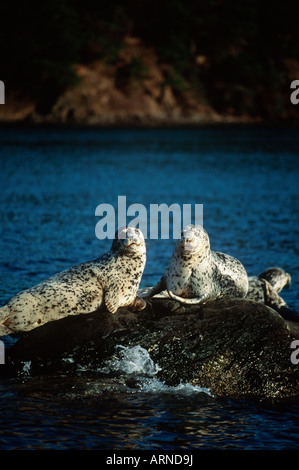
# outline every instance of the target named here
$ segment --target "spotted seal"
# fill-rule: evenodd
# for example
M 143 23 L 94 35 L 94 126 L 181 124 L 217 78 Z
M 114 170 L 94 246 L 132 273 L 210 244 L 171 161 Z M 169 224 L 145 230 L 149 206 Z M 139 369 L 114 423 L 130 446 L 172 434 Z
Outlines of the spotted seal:
M 290 325 L 294 322 L 298 325 L 299 317 L 299 313 L 288 306 L 284 299 L 280 295 L 281 290 L 285 287 L 290 287 L 291 283 L 291 275 L 281 268 L 276 267 L 272 267 L 267 269 L 258 275 L 249 277 L 249 287 L 246 299 L 262 303 L 275 310 L 286 320 L 288 320 L 288 328 L 292 330 L 294 328 Z M 298 333 L 298 327 L 295 326 L 296 336 Z
M 146 249 L 143 235 L 140 229 L 128 226 L 120 229 L 117 233 L 109 251 L 95 260 L 82 263 L 74 266 L 53 276 L 47 280 L 12 297 L 0 310 L 0 336 L 33 329 L 46 323 L 69 315 L 88 314 L 103 306 L 111 313 L 115 313 L 119 307 L 126 306 L 134 310 L 142 310 L 146 305 L 145 301 L 136 296 L 146 262 Z
M 287 285 L 291 286 L 292 278 L 291 280 L 291 275 L 281 268 L 277 267 L 271 267 L 260 273 L 258 277 L 259 279 L 263 279 L 269 282 L 273 289 L 278 293 Z
M 291 275 L 281 268 L 275 267 L 270 267 L 261 273 L 257 276 L 253 276 L 249 277 L 249 287 L 248 292 L 246 298 L 252 300 L 263 303 L 276 309 L 287 305 L 283 298 L 279 294 L 283 288 L 291 283 Z
M 245 269 L 240 261 L 228 255 L 210 250 L 210 243 L 208 234 L 202 226 L 198 225 L 188 225 L 183 230 L 181 238 L 177 243 L 169 265 L 158 283 L 151 291 L 144 295 L 144 297 L 151 297 L 165 290 L 166 289 L 170 297 L 185 304 L 199 304 L 222 297 L 245 297 L 248 289 L 248 277 Z

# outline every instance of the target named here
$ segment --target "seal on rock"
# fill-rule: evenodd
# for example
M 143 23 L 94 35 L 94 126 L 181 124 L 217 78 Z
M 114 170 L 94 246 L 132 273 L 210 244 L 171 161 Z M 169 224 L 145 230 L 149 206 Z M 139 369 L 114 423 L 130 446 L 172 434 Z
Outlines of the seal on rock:
M 182 236 L 178 241 L 169 265 L 157 285 L 149 292 L 144 297 L 151 297 L 166 289 L 170 297 L 185 304 L 199 304 L 219 298 L 228 297 L 245 297 L 248 290 L 248 277 L 245 269 L 240 261 L 228 255 L 210 250 L 210 243 L 208 233 L 199 225 L 188 225 L 183 229 Z
M 271 267 L 261 273 L 258 277 L 260 279 L 264 279 L 269 282 L 273 289 L 278 293 L 288 284 L 290 285 L 291 283 L 291 275 L 281 268 L 275 267 Z
M 110 313 L 115 313 L 119 307 L 127 306 L 134 310 L 141 310 L 146 306 L 146 302 L 137 296 L 138 289 L 146 262 L 146 247 L 142 232 L 137 228 L 129 226 L 119 230 L 114 239 L 110 251 L 92 261 L 85 262 L 74 266 L 49 278 L 49 279 L 14 296 L 0 309 L 0 336 L 30 330 L 51 321 L 59 319 L 70 315 L 87 314 L 92 312 L 104 305 Z
M 257 276 L 253 276 L 249 277 L 249 285 L 248 292 L 246 298 L 252 300 L 263 303 L 275 309 L 282 307 L 286 307 L 287 305 L 283 298 L 279 294 L 284 287 L 291 283 L 291 275 L 281 268 L 275 267 L 270 267 Z

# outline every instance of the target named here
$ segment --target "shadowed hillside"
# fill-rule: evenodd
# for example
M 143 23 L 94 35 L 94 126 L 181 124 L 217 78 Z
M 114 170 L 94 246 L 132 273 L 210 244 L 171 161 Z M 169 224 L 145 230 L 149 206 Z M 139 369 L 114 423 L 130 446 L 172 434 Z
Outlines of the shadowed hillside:
M 195 124 L 207 122 L 293 121 L 297 120 L 298 110 L 290 101 L 290 83 L 299 77 L 299 39 L 297 24 L 298 3 L 293 0 L 288 2 L 247 0 L 240 2 L 229 0 L 209 0 L 196 2 L 189 0 L 143 0 L 87 1 L 55 0 L 18 2 L 13 0 L 1 6 L 3 22 L 1 29 L 1 78 L 6 86 L 6 105 L 0 108 L 0 121 L 31 120 L 37 122 L 75 122 L 95 124 L 145 124 L 182 123 Z

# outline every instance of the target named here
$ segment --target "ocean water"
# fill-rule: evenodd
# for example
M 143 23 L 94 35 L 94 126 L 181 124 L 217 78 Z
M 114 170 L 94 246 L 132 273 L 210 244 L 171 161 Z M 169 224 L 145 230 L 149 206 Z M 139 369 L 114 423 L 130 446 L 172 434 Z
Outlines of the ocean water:
M 101 203 L 111 204 L 117 210 L 118 196 L 126 196 L 127 205 L 141 203 L 150 211 L 150 204 L 203 204 L 203 223 L 210 236 L 212 249 L 231 254 L 242 261 L 251 276 L 271 266 L 280 266 L 292 275 L 292 287 L 283 291 L 283 297 L 292 309 L 299 311 L 299 219 L 299 134 L 297 129 L 261 128 L 137 129 L 26 128 L 6 127 L 0 129 L 0 304 L 4 304 L 11 296 L 74 264 L 95 258 L 110 248 L 111 240 L 98 240 L 94 231 L 99 218 L 95 216 L 96 207 Z M 179 387 L 168 387 L 156 379 L 157 364 L 153 364 L 147 352 L 141 349 L 127 350 L 120 345 L 113 362 L 101 366 L 99 379 L 95 373 L 78 367 L 77 376 L 30 377 L 30 364 L 25 364 L 23 375 L 12 380 L 0 379 L 0 449 L 154 449 L 158 450 L 237 449 L 297 449 L 299 444 L 299 404 L 269 404 L 215 399 L 208 390 L 182 383 Z M 147 261 L 141 287 L 153 285 L 160 277 L 170 258 L 175 242 L 171 240 L 147 240 Z M 121 378 L 135 376 L 134 387 L 128 385 L 131 381 L 110 382 L 110 375 L 112 370 L 119 371 Z

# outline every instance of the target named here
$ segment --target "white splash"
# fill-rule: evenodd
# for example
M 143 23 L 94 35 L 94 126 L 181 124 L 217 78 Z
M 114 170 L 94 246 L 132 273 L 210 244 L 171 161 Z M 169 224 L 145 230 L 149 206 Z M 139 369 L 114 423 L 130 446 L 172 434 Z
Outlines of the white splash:
M 162 370 L 151 358 L 147 350 L 138 345 L 131 348 L 120 345 L 116 345 L 116 353 L 111 360 L 107 361 L 104 368 L 101 368 L 101 372 L 107 373 L 118 372 L 128 375 L 133 375 L 138 378 L 138 389 L 135 388 L 131 390 L 133 392 L 140 391 L 148 393 L 162 392 L 169 393 L 194 394 L 199 392 L 211 395 L 209 389 L 198 386 L 194 386 L 187 383 L 181 383 L 176 386 L 169 386 L 159 380 L 156 376 L 159 371 Z
M 195 393 L 205 393 L 212 396 L 210 389 L 198 386 L 194 386 L 188 383 L 181 383 L 176 386 L 169 386 L 160 381 L 156 377 L 149 380 L 143 379 L 141 385 L 141 390 L 144 392 L 164 392 L 169 394 L 173 393 L 174 394 L 192 395 Z
M 21 371 L 20 371 L 19 375 L 30 375 L 31 363 L 31 361 L 25 361 L 27 362 L 23 362 L 23 366 Z
M 131 348 L 125 347 L 121 345 L 116 345 L 116 353 L 111 360 L 107 361 L 105 367 L 100 370 L 103 372 L 109 372 L 111 371 L 116 372 L 121 372 L 127 374 L 131 374 L 152 376 L 156 375 L 161 368 L 154 363 L 149 354 L 147 350 L 138 345 Z

